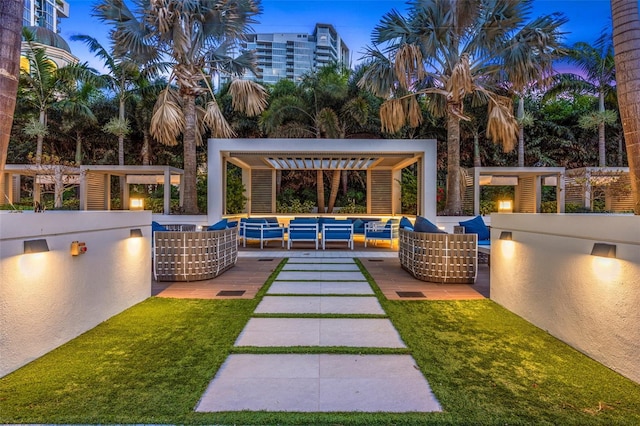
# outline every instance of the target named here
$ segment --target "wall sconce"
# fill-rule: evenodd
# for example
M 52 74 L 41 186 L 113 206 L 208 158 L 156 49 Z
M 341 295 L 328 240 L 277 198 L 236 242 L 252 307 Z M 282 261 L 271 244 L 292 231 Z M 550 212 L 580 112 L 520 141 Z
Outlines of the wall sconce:
M 591 253 L 592 256 L 596 256 L 610 258 L 616 258 L 616 245 L 609 244 L 603 243 L 594 243 Z
M 137 228 L 135 229 L 131 229 L 130 232 L 130 237 L 133 238 L 139 238 L 143 237 L 143 235 L 141 229 Z
M 502 231 L 499 238 L 501 240 L 505 240 L 510 241 L 513 239 L 512 236 L 512 232 L 510 231 Z
M 144 199 L 142 198 L 131 198 L 130 201 L 130 210 L 143 210 L 144 208 Z
M 24 254 L 36 253 L 47 252 L 49 251 L 48 245 L 46 239 L 38 239 L 36 240 L 30 240 L 24 241 Z
M 498 201 L 498 212 L 501 213 L 512 213 L 513 211 L 513 201 L 511 200 L 500 200 L 502 201 Z

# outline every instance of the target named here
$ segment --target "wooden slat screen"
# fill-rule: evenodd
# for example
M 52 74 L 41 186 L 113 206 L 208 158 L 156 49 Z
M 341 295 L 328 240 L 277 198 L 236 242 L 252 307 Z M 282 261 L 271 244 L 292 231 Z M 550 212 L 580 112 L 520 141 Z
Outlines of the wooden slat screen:
M 371 180 L 370 197 L 369 201 L 371 214 L 390 214 L 392 205 L 392 182 L 393 175 L 391 170 L 370 170 L 371 176 Z
M 535 177 L 527 177 L 525 178 L 520 178 L 518 184 L 518 213 L 536 213 L 537 207 L 535 183 Z
M 107 180 L 105 175 L 101 173 L 92 173 L 88 172 L 86 176 L 87 188 L 87 210 L 107 210 L 106 200 L 105 202 L 106 194 L 106 182 Z
M 272 188 L 273 182 L 271 170 L 251 170 L 251 213 L 274 213 L 272 210 Z

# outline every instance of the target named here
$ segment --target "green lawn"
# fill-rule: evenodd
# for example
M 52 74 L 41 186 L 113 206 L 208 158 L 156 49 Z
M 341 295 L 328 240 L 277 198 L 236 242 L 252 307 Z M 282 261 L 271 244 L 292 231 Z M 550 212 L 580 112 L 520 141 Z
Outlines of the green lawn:
M 445 412 L 429 414 L 297 413 L 275 413 L 253 412 L 206 414 L 192 411 L 210 380 L 232 349 L 233 344 L 264 292 L 264 288 L 255 300 L 180 300 L 152 298 L 128 310 L 59 348 L 0 380 L 0 423 L 62 423 L 287 424 L 368 425 L 376 424 L 543 425 L 640 425 L 640 386 L 593 361 L 490 301 L 380 301 L 407 344 L 410 352 L 429 381 Z

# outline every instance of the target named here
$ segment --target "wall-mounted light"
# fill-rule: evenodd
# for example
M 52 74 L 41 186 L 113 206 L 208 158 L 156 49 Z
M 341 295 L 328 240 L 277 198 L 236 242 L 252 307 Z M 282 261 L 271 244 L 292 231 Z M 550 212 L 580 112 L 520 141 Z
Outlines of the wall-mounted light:
M 596 256 L 610 258 L 616 258 L 616 245 L 609 244 L 603 243 L 594 243 L 591 253 L 591 255 Z
M 506 240 L 510 241 L 513 239 L 512 236 L 512 232 L 510 231 L 502 231 L 499 238 L 501 240 Z
M 143 237 L 143 235 L 141 229 L 137 228 L 130 230 L 130 237 L 133 238 L 139 238 Z
M 513 201 L 511 200 L 500 200 L 502 201 L 498 201 L 498 212 L 501 213 L 512 213 L 513 211 Z
M 28 240 L 24 241 L 24 254 L 36 253 L 47 252 L 49 251 L 48 245 L 46 239 L 38 239 L 34 240 Z
M 130 210 L 143 210 L 144 208 L 144 199 L 142 198 L 131 198 L 130 201 Z

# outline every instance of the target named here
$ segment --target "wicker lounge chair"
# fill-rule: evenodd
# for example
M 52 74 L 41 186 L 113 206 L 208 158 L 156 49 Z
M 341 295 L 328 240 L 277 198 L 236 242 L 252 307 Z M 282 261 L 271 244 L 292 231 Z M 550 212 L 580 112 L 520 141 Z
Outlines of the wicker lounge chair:
M 213 278 L 235 265 L 237 258 L 237 228 L 217 231 L 188 232 L 180 231 L 158 231 L 154 233 L 154 276 L 157 281 L 193 281 L 209 279 Z
M 399 257 L 401 266 L 416 278 L 423 281 L 442 283 L 462 283 L 471 284 L 475 282 L 477 274 L 477 234 L 455 234 L 414 232 L 402 229 L 399 232 Z

